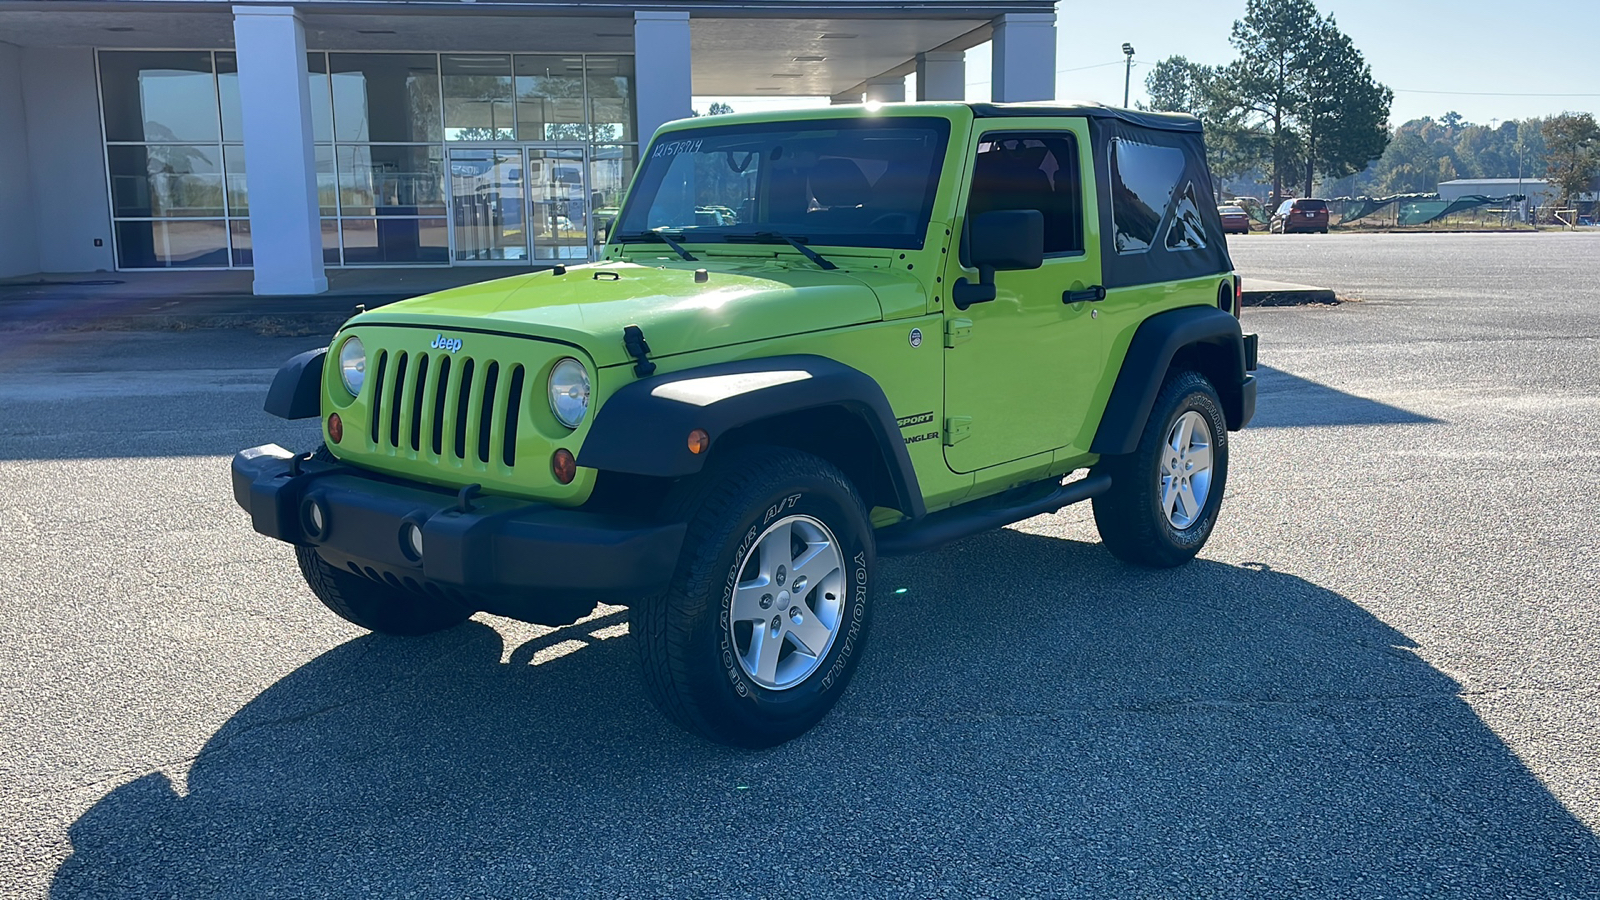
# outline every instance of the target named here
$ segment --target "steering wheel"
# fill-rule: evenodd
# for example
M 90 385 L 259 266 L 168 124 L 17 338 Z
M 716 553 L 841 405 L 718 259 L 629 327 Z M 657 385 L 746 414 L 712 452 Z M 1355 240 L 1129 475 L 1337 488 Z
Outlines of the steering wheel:
M 912 223 L 911 216 L 903 212 L 883 213 L 870 221 L 870 227 L 875 228 L 881 227 L 885 230 L 909 230 Z

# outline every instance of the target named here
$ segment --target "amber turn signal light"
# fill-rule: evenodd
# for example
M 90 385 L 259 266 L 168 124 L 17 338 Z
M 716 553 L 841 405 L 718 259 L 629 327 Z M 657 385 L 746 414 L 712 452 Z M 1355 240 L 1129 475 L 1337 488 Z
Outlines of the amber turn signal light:
M 576 465 L 574 456 L 564 448 L 559 448 L 553 454 L 551 460 L 551 466 L 554 476 L 559 483 L 564 485 L 572 482 L 576 474 Z
M 690 432 L 687 439 L 687 446 L 690 452 L 697 455 L 702 453 L 709 447 L 709 435 L 705 430 L 696 428 Z
M 342 441 L 343 433 L 342 421 L 340 417 L 337 413 L 333 413 L 328 417 L 327 426 L 328 436 L 334 443 L 338 443 Z

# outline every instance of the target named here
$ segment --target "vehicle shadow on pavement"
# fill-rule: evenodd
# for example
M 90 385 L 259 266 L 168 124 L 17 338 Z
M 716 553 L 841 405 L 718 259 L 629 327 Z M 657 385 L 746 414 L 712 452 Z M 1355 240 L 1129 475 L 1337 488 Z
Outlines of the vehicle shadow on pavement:
M 645 704 L 620 613 L 506 649 L 497 630 L 479 620 L 427 639 L 356 638 L 306 664 L 250 702 L 209 741 L 178 785 L 157 772 L 115 789 L 70 827 L 73 852 L 55 875 L 52 896 L 773 896 L 1330 896 L 1575 897 L 1600 893 L 1600 841 L 1553 797 L 1463 700 L 1456 683 L 1418 658 L 1412 642 L 1351 600 L 1284 572 L 1203 561 L 1158 573 L 1122 567 L 1098 546 L 1002 529 L 928 555 L 881 563 L 872 644 L 847 698 L 817 730 L 770 752 L 731 751 L 676 732 Z
M 1321 426 L 1441 424 L 1441 420 L 1353 394 L 1270 367 L 1261 366 L 1256 373 L 1259 380 L 1257 413 L 1250 423 L 1250 428 L 1316 427 Z

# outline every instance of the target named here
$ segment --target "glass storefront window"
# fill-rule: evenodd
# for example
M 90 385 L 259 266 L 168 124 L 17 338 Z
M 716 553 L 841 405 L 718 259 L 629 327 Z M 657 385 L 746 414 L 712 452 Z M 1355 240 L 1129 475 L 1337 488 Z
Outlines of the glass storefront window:
M 579 56 L 539 55 L 516 55 L 515 61 L 518 139 L 532 141 L 565 140 L 581 141 L 589 138 L 584 124 L 583 93 L 583 58 Z
M 592 223 L 596 245 L 604 243 L 617 216 L 622 199 L 631 180 L 636 166 L 637 147 L 633 145 L 597 145 L 591 149 L 589 164 L 590 175 L 588 187 L 592 211 Z
M 465 55 L 447 54 L 440 58 L 444 96 L 444 136 L 446 141 L 473 141 L 506 140 L 513 137 L 513 116 L 511 59 L 509 55 Z
M 236 53 L 219 51 L 216 55 L 216 63 L 223 141 L 228 142 L 243 142 L 241 105 L 238 84 Z M 325 53 L 308 53 L 307 67 L 311 102 L 311 112 L 314 141 L 324 143 L 333 141 L 330 90 Z
M 333 53 L 329 56 L 336 141 L 344 142 L 433 142 L 442 140 L 437 56 L 433 54 Z
M 345 265 L 405 265 L 447 263 L 449 243 L 447 219 L 441 218 L 392 218 L 358 219 L 346 218 L 341 220 Z
M 107 148 L 114 214 L 118 217 L 203 217 L 225 215 L 220 153 L 218 146 L 167 144 L 163 145 L 114 145 Z
M 210 267 L 226 267 L 229 263 L 227 224 L 223 219 L 171 219 L 134 221 L 122 220 L 115 222 L 117 259 L 119 268 Z
M 340 205 L 344 215 L 390 215 L 445 214 L 445 189 L 441 146 L 416 146 L 342 145 L 337 148 Z
M 590 141 L 636 141 L 633 122 L 634 57 L 630 56 L 592 56 L 586 56 L 586 78 L 589 109 Z
M 113 142 L 216 142 L 218 138 L 218 107 L 211 55 L 208 51 L 107 51 L 99 55 L 106 140 Z

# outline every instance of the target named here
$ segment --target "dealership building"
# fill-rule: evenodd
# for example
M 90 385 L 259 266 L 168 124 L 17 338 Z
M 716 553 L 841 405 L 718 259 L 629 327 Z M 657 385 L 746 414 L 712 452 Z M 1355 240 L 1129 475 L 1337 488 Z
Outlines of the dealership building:
M 167 0 L 0 0 L 0 242 L 0 276 L 101 271 L 250 269 L 257 294 L 308 294 L 327 289 L 327 270 L 354 267 L 535 266 L 593 258 L 650 133 L 667 121 L 691 115 L 693 96 L 828 97 L 837 102 L 964 99 L 967 49 L 992 41 L 992 99 L 1005 102 L 1054 98 L 1055 16 L 1053 0 L 991 2 L 840 0 L 684 0 L 674 3 L 555 0 L 333 0 L 293 5 Z

